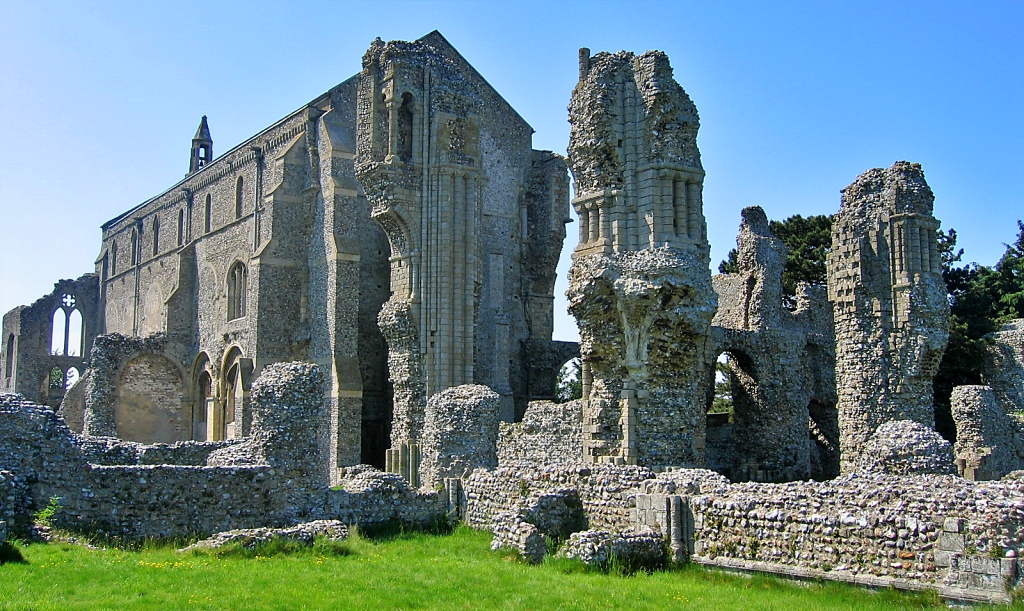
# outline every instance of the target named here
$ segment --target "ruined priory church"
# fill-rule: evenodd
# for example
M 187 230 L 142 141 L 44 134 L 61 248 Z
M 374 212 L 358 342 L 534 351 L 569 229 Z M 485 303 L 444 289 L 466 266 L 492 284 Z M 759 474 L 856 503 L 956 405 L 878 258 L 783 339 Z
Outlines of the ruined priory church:
M 741 210 L 733 271 L 711 275 L 697 109 L 661 51 L 579 53 L 579 77 L 569 101 L 570 134 L 566 157 L 531 148 L 531 128 L 438 32 L 412 42 L 373 40 L 357 74 L 219 157 L 205 116 L 192 141 L 187 174 L 179 183 L 104 224 L 94 273 L 57 282 L 52 293 L 3 315 L 0 372 L 0 542 L 9 526 L 23 529 L 52 498 L 62 502 L 53 519 L 58 528 L 126 537 L 184 537 L 333 520 L 339 525 L 463 523 L 493 533 L 492 545 L 537 563 L 550 551 L 597 566 L 646 558 L 882 588 L 927 589 L 953 601 L 1008 602 L 1019 596 L 1024 532 L 1024 320 L 1011 321 L 985 339 L 982 383 L 954 387 L 950 401 L 956 437 L 952 444 L 936 432 L 932 384 L 949 339 L 950 303 L 943 277 L 932 191 L 919 164 L 903 161 L 864 172 L 843 189 L 831 225 L 825 282 L 783 290 L 787 249 L 758 205 Z M 568 278 L 568 307 L 579 327 L 580 343 L 552 342 L 554 282 L 571 207 L 579 221 Z M 581 399 L 553 403 L 557 370 L 578 355 Z M 711 409 L 727 381 L 731 409 Z
M 487 385 L 501 395 L 502 419 L 513 421 L 531 399 L 553 398 L 556 370 L 577 352 L 575 344 L 551 341 L 553 285 L 569 213 L 567 168 L 561 155 L 531 149 L 531 127 L 436 30 L 414 42 L 374 42 L 363 58 L 363 70 L 227 152 L 216 155 L 206 116 L 193 138 L 187 175 L 179 183 L 103 224 L 95 274 L 58 283 L 54 293 L 4 316 L 3 388 L 62 409 L 73 430 L 147 443 L 241 438 L 248 433 L 251 417 L 247 390 L 266 365 L 279 361 L 307 360 L 322 367 L 330 416 L 330 452 L 335 465 L 370 463 L 384 466 L 386 448 L 416 439 L 428 396 L 467 382 Z M 111 385 L 117 397 L 105 414 L 86 407 L 85 382 L 65 393 L 67 376 L 87 372 L 92 382 Z M 86 363 L 98 335 L 116 355 L 105 372 L 100 362 Z

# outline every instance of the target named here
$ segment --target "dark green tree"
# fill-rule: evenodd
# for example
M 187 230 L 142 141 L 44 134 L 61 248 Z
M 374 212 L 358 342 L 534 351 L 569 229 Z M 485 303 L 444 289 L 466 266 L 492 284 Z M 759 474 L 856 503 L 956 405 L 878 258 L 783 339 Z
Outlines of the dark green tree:
M 783 293 L 788 296 L 794 296 L 798 283 L 824 284 L 826 280 L 826 256 L 831 246 L 831 217 L 823 215 L 805 217 L 795 215 L 783 221 L 770 221 L 769 226 L 773 234 L 785 244 L 788 250 L 787 261 L 782 275 Z M 719 273 L 735 273 L 739 271 L 737 249 L 732 249 L 719 267 Z
M 714 397 L 708 413 L 733 413 L 732 384 L 731 368 L 727 360 L 723 361 L 716 361 L 716 369 L 714 391 Z

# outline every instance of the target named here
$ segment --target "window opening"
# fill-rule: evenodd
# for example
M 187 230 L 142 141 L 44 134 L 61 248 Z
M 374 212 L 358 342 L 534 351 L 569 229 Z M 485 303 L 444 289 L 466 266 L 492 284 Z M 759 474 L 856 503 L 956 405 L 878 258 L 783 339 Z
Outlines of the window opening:
M 50 371 L 48 375 L 48 396 L 50 393 L 59 394 L 62 392 L 64 387 L 64 372 L 60 367 L 54 366 Z
M 82 315 L 79 309 L 75 308 L 68 314 L 67 335 L 67 355 L 79 357 L 82 356 L 82 332 L 83 322 Z
M 205 233 L 209 233 L 211 231 L 212 223 L 212 207 L 211 194 L 206 194 L 205 205 L 204 230 Z
M 9 334 L 6 344 L 5 376 L 7 378 L 11 378 L 13 369 L 14 350 L 15 340 L 14 334 Z
M 412 109 L 413 99 L 411 94 L 407 92 L 402 95 L 402 104 L 399 110 L 398 117 L 398 153 L 401 160 L 408 163 L 412 160 L 413 142 L 413 114 Z
M 110 275 L 113 276 L 117 274 L 117 245 L 116 241 L 112 241 L 111 246 L 111 251 Z
M 138 234 L 137 230 L 133 229 L 131 236 L 131 247 L 130 262 L 134 267 L 138 262 Z
M 228 321 L 246 316 L 246 308 L 247 272 L 245 265 L 240 262 L 235 262 L 228 271 Z
M 239 176 L 236 183 L 235 202 L 235 211 L 236 219 L 241 217 L 243 215 L 244 205 L 244 182 L 243 177 Z
M 58 306 L 54 311 L 52 317 L 51 344 L 51 354 L 55 355 L 78 356 L 82 355 L 83 320 L 81 312 L 76 306 L 77 302 L 75 296 L 70 294 L 63 294 Z
M 64 355 L 65 351 L 65 345 L 67 318 L 66 312 L 61 308 L 57 308 L 53 314 L 52 322 L 51 345 L 51 355 Z
M 64 387 L 65 391 L 70 390 L 73 385 L 78 381 L 80 377 L 80 373 L 78 369 L 74 367 L 70 367 L 65 376 L 65 383 Z
M 184 209 L 179 209 L 178 213 L 176 245 L 179 246 L 183 246 L 184 236 L 184 230 L 185 224 Z
M 159 237 L 160 225 L 159 218 L 154 218 L 153 225 L 153 235 L 152 254 L 155 256 L 159 254 Z

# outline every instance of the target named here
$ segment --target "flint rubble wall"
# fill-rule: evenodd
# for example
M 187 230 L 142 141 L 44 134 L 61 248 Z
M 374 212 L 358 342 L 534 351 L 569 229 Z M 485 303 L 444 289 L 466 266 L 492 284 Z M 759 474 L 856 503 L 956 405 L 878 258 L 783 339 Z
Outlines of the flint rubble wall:
M 544 401 L 530 402 L 520 423 L 500 423 L 497 448 L 498 463 L 502 465 L 519 464 L 574 464 L 583 462 L 582 426 L 583 400 L 575 400 L 563 403 Z

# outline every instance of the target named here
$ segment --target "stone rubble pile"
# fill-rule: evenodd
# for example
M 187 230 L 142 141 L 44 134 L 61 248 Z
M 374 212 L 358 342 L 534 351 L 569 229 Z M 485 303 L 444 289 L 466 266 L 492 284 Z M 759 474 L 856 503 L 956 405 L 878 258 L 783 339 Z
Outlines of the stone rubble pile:
M 297 542 L 306 545 L 312 545 L 317 536 L 332 541 L 343 541 L 349 537 L 349 531 L 347 525 L 337 520 L 317 520 L 283 528 L 266 528 L 238 529 L 217 533 L 210 537 L 179 550 L 183 552 L 218 549 L 232 543 L 238 543 L 242 546 L 251 549 L 274 540 L 284 540 Z
M 573 533 L 556 554 L 561 557 L 577 559 L 589 566 L 603 568 L 613 564 L 619 564 L 624 567 L 635 569 L 641 568 L 649 570 L 663 566 L 667 557 L 664 537 L 659 533 L 650 531 L 635 533 L 615 533 L 603 530 L 588 530 Z
M 953 457 L 953 447 L 932 428 L 910 420 L 889 421 L 878 427 L 875 433 L 869 440 L 855 464 L 858 471 L 864 473 L 880 473 L 894 475 L 953 475 L 957 473 Z

